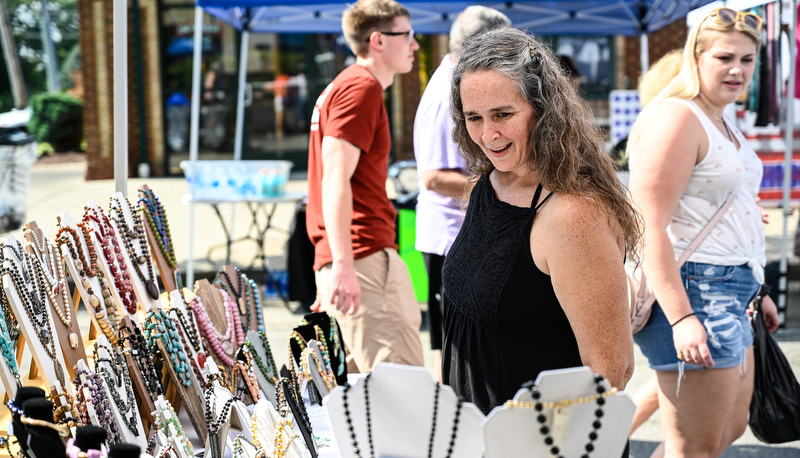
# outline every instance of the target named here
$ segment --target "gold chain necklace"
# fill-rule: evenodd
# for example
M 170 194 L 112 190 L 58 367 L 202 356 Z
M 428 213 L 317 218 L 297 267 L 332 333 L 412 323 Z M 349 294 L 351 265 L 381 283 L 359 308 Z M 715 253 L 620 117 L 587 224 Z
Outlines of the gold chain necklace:
M 698 97 L 698 98 L 705 108 L 706 111 L 711 118 L 719 122 L 725 123 L 722 117 L 723 116 L 716 117 L 712 112 L 709 106 L 708 105 L 702 98 Z

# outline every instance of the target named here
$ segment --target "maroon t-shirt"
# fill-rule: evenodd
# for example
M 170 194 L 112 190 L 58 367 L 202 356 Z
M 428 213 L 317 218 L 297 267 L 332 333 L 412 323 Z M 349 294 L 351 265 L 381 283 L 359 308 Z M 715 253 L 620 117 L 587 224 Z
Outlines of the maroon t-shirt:
M 351 236 L 354 258 L 361 258 L 389 247 L 395 247 L 395 211 L 386 193 L 386 181 L 388 173 L 388 160 L 391 143 L 387 112 L 383 100 L 383 88 L 367 68 L 354 64 L 342 71 L 317 99 L 312 116 L 309 145 L 307 225 L 308 234 L 315 247 L 315 271 L 333 260 L 322 214 L 322 139 L 326 136 L 344 140 L 361 149 L 361 155 L 350 182 L 352 188 L 353 202 Z

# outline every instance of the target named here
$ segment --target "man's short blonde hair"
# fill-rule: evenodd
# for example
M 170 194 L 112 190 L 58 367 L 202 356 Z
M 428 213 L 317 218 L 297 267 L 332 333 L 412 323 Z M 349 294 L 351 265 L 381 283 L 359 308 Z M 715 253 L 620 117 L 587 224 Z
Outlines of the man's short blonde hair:
M 369 47 L 367 40 L 373 31 L 380 30 L 385 30 L 392 25 L 396 17 L 404 16 L 410 19 L 410 14 L 404 6 L 393 0 L 358 0 L 344 12 L 342 20 L 342 27 L 344 35 L 352 51 L 358 56 L 363 57 L 367 54 Z

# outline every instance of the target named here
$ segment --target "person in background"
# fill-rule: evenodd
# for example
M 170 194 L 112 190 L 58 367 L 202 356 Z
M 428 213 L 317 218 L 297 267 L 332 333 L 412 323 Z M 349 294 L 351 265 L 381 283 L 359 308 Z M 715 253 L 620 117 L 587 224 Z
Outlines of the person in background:
M 565 73 L 572 83 L 572 86 L 577 90 L 579 89 L 581 80 L 581 74 L 577 66 L 572 58 L 566 55 L 560 54 L 558 56 L 562 68 Z
M 386 193 L 386 184 L 391 139 L 387 112 L 383 100 L 383 91 L 391 85 L 396 75 L 411 71 L 418 44 L 415 39 L 408 10 L 394 0 L 358 0 L 345 11 L 342 20 L 344 34 L 356 57 L 356 63 L 342 71 L 317 99 L 312 115 L 309 144 L 307 230 L 315 249 L 314 269 L 318 293 L 311 310 L 329 312 L 338 320 L 347 351 L 348 371 L 368 373 L 381 361 L 420 366 L 424 365 L 419 329 L 421 317 L 407 268 L 398 253 L 395 241 L 395 211 Z
M 624 265 L 625 253 L 632 253 L 641 233 L 640 220 L 616 175 L 589 106 L 579 97 L 555 55 L 542 40 L 513 28 L 502 28 L 477 35 L 468 40 L 453 74 L 451 93 L 455 140 L 466 156 L 468 168 L 475 176 L 464 223 L 444 262 L 443 277 L 446 305 L 444 312 L 443 379 L 462 398 L 477 405 L 484 413 L 512 398 L 524 382 L 536 379 L 540 371 L 586 365 L 606 378 L 611 385 L 623 390 L 633 372 L 634 360 Z
M 428 276 L 428 311 L 431 346 L 436 356 L 436 380 L 441 380 L 442 316 L 442 290 L 441 270 L 446 255 L 463 222 L 464 214 L 461 204 L 469 177 L 465 162 L 452 138 L 453 123 L 450 110 L 450 85 L 453 69 L 461 54 L 464 42 L 469 37 L 484 30 L 510 26 L 510 21 L 502 12 L 483 6 L 469 6 L 453 22 L 450 32 L 450 50 L 432 76 L 419 103 L 414 122 L 414 151 L 419 179 L 419 192 L 416 208 L 416 233 L 415 248 L 423 254 Z
M 763 284 L 765 257 L 764 229 L 756 200 L 762 173 L 761 162 L 745 138 L 723 112 L 725 106 L 737 100 L 751 82 L 760 41 L 761 17 L 724 7 L 713 10 L 691 30 L 684 48 L 681 71 L 640 114 L 631 132 L 629 143 L 631 194 L 645 221 L 645 242 L 641 257 L 645 274 L 657 300 L 648 323 L 634 338 L 657 375 L 664 441 L 653 456 L 718 456 L 745 431 L 753 384 L 753 338 L 746 308 Z M 731 194 L 734 198 L 729 209 L 680 270 L 675 261 Z M 773 329 L 779 324 L 774 303 L 766 297 L 761 307 L 768 327 Z

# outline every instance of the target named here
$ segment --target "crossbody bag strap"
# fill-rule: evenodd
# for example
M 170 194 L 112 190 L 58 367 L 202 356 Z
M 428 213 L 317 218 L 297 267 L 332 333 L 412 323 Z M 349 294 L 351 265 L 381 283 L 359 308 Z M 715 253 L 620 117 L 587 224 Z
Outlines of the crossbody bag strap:
M 718 210 L 678 259 L 678 266 L 681 267 L 688 259 L 694 251 L 698 248 L 700 244 L 706 237 L 722 217 L 731 204 L 736 191 L 734 191 Z

